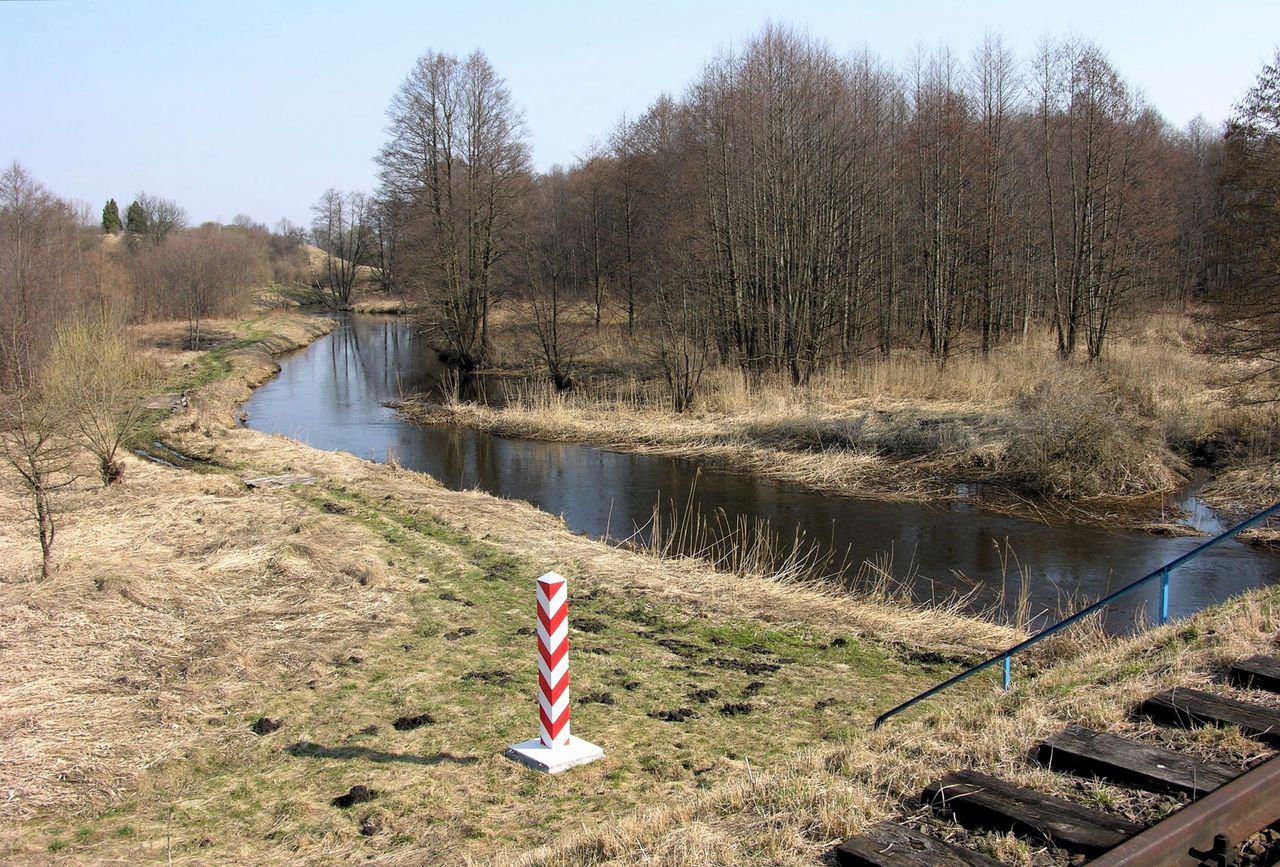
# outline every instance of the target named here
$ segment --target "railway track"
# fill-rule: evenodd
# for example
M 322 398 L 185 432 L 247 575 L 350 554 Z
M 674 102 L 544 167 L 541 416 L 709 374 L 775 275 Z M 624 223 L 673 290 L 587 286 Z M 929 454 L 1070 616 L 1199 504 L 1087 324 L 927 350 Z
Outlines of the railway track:
M 1034 760 L 1054 772 L 1100 778 L 1121 787 L 1188 796 L 1192 801 L 1161 821 L 1145 828 L 1115 814 L 1090 808 L 973 771 L 960 770 L 931 782 L 920 797 L 930 810 L 972 831 L 1009 832 L 1037 843 L 1047 843 L 1080 861 L 1099 867 L 1181 867 L 1280 864 L 1280 845 L 1256 838 L 1246 850 L 1245 841 L 1274 825 L 1280 830 L 1280 756 L 1276 756 L 1244 772 L 1174 751 L 1103 732 L 1071 726 L 1041 742 Z M 1176 688 L 1144 700 L 1135 713 L 1162 725 L 1185 727 L 1230 726 L 1272 748 L 1280 750 L 1280 708 L 1195 689 Z M 1000 863 L 979 852 L 933 837 L 895 822 L 885 822 L 843 842 L 834 852 L 836 863 L 844 867 L 994 867 Z M 1226 676 L 1236 688 L 1280 693 L 1280 656 L 1257 656 L 1236 662 Z

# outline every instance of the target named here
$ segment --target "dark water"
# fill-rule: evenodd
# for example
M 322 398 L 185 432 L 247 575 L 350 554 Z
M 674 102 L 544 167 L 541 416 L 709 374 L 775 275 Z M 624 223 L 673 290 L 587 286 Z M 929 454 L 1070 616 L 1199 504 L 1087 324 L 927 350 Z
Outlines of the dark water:
M 256 391 L 245 407 L 249 428 L 288 435 L 323 449 L 344 451 L 381 462 L 392 452 L 401 465 L 429 473 L 454 490 L 477 488 L 505 497 L 524 500 L 563 518 L 572 530 L 595 536 L 623 537 L 650 520 L 655 504 L 690 503 L 709 521 L 762 518 L 788 539 L 798 532 L 853 565 L 891 557 L 894 574 L 910 577 L 917 598 L 941 598 L 979 586 L 978 604 L 991 604 L 1004 584 L 1010 597 L 1017 593 L 1017 563 L 1030 569 L 1032 612 L 1058 612 L 1082 599 L 1090 600 L 1143 575 L 1200 543 L 1202 538 L 1164 538 L 1138 532 L 1069 525 L 1052 526 L 985 513 L 970 506 L 906 504 L 826 496 L 737 474 L 701 469 L 692 461 L 617 453 L 586 446 L 509 439 L 452 427 L 421 427 L 406 422 L 381 404 L 399 395 L 437 388 L 443 368 L 404 318 L 366 316 L 347 319 L 337 331 L 283 360 L 280 375 Z M 1250 587 L 1280 581 L 1280 558 L 1231 541 L 1175 572 L 1170 595 L 1170 613 L 1181 616 Z M 1109 625 L 1118 630 L 1156 608 L 1155 586 L 1118 604 Z M 1218 517 L 1189 497 L 1194 522 L 1207 532 L 1222 529 Z

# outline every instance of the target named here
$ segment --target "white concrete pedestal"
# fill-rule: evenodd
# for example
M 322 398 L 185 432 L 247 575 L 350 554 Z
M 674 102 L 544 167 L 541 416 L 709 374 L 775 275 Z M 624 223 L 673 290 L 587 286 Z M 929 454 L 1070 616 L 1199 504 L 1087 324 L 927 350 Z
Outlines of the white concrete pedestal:
M 553 748 L 546 747 L 538 738 L 510 746 L 505 752 L 506 756 L 522 763 L 534 770 L 550 774 L 556 774 L 573 767 L 587 764 L 604 757 L 604 751 L 597 746 L 571 735 L 567 744 L 559 745 Z

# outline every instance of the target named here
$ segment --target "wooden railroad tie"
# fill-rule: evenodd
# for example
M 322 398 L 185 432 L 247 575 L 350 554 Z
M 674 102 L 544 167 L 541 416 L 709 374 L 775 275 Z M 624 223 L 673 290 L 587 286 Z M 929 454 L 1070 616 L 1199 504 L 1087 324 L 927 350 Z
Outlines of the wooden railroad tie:
M 1225 726 L 1236 725 L 1247 735 L 1275 747 L 1280 747 L 1280 711 L 1201 690 L 1186 688 L 1175 688 L 1148 699 L 1141 706 L 1140 713 L 1158 721 L 1184 727 L 1203 725 Z
M 1125 785 L 1133 785 L 1156 791 L 1185 793 L 1195 798 L 1210 792 L 1238 776 L 1240 772 L 1223 764 L 1199 760 L 1184 754 L 1121 737 L 1076 726 L 1071 726 L 1040 743 L 1037 755 L 1038 761 L 1051 770 L 1103 778 Z
M 1062 848 L 1090 855 L 1102 854 L 1142 830 L 1141 826 L 1118 817 L 1083 807 L 1073 802 L 1029 790 L 974 771 L 957 771 L 926 787 L 922 800 L 951 812 L 965 828 L 1017 833 L 1045 838 Z
M 1280 656 L 1255 655 L 1239 661 L 1231 666 L 1228 673 L 1229 682 L 1236 687 L 1257 689 L 1280 693 Z
M 836 863 L 842 867 L 997 867 L 998 862 L 980 853 L 935 839 L 893 822 L 884 822 L 855 837 L 851 837 L 836 849 Z

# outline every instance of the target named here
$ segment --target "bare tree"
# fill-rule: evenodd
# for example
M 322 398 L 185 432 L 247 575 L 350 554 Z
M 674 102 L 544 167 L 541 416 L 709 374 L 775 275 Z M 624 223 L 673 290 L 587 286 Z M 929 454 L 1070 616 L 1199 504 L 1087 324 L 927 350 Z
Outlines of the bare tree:
M 724 57 L 710 66 L 695 89 L 690 110 L 697 122 L 702 217 L 713 262 L 707 274 L 724 329 L 717 339 L 749 374 L 769 369 L 785 372 L 794 384 L 806 383 L 838 330 L 844 281 L 857 250 L 849 241 L 856 231 L 854 128 L 848 68 L 823 43 L 771 26 L 740 55 Z
M 610 140 L 610 153 L 611 159 L 610 186 L 614 201 L 616 233 L 614 242 L 617 248 L 617 270 L 626 306 L 628 334 L 634 334 L 636 321 L 638 293 L 638 243 L 641 201 L 642 195 L 639 188 L 642 158 L 637 150 L 633 125 L 623 118 L 618 124 Z
M 0 391 L 20 391 L 32 387 L 58 322 L 75 307 L 83 293 L 84 261 L 78 235 L 78 223 L 74 209 L 41 186 L 24 168 L 15 162 L 0 174 L 0 308 L 5 314 L 0 319 Z
M 586 270 L 586 276 L 590 283 L 594 325 L 599 328 L 611 277 L 614 270 L 610 243 L 611 229 L 607 197 L 608 172 L 604 156 L 594 147 L 569 178 L 569 182 L 574 188 L 575 207 L 568 217 L 576 222 L 575 232 L 581 251 L 581 258 Z
M 527 223 L 527 235 L 522 246 L 523 270 L 528 282 L 528 301 L 532 316 L 531 329 L 537 343 L 540 357 L 557 389 L 563 391 L 575 385 L 574 366 L 585 345 L 587 334 L 593 321 L 588 311 L 596 305 L 586 303 L 589 295 L 595 302 L 599 297 L 594 283 L 595 253 L 574 230 L 577 202 L 562 171 L 556 169 L 538 180 L 528 204 L 531 210 Z
M 52 495 L 75 481 L 72 472 L 77 450 L 71 437 L 64 406 L 57 401 L 48 400 L 36 387 L 30 387 L 0 395 L 0 459 L 16 473 L 28 498 L 41 549 L 41 578 L 48 578 L 58 523 L 57 505 Z
M 685 267 L 679 267 L 658 285 L 653 326 L 656 338 L 650 348 L 650 355 L 661 371 L 668 387 L 673 412 L 682 413 L 692 408 L 704 375 L 712 361 L 714 344 L 713 327 L 706 293 L 700 290 L 695 276 Z
M 188 321 L 188 346 L 194 350 L 200 349 L 203 322 L 213 316 L 233 310 L 255 273 L 256 253 L 249 241 L 237 234 L 212 225 L 174 235 L 160 248 L 157 267 L 158 275 L 166 293 L 166 307 Z
M 389 111 L 391 137 L 379 155 L 383 197 L 398 202 L 404 208 L 403 271 L 407 284 L 419 289 L 429 302 L 428 327 L 462 371 L 473 370 L 484 362 L 490 350 L 489 325 L 490 310 L 500 294 L 499 266 L 511 247 L 518 201 L 528 186 L 529 156 L 523 137 L 523 122 L 505 85 L 483 54 L 477 51 L 464 60 L 442 53 L 429 53 L 418 60 L 395 96 Z
M 929 352 L 942 364 L 950 355 L 952 339 L 963 323 L 961 310 L 972 265 L 972 239 L 968 230 L 974 204 L 970 192 L 974 181 L 966 150 L 968 134 L 972 127 L 972 108 L 961 90 L 957 60 L 944 48 L 928 58 L 917 58 L 912 91 L 913 119 L 908 134 L 912 143 L 915 208 L 914 240 L 918 251 L 917 270 L 922 290 L 922 323 L 927 336 Z
M 1246 393 L 1246 399 L 1257 401 L 1280 401 L 1280 307 L 1277 303 L 1280 276 L 1280 50 L 1260 72 L 1254 85 L 1236 108 L 1225 135 L 1225 169 L 1222 179 L 1224 210 L 1218 230 L 1224 249 L 1222 259 L 1226 273 L 1223 309 L 1215 330 L 1215 347 L 1220 353 L 1249 362 L 1241 385 L 1263 387 Z
M 371 233 L 369 225 L 370 206 L 367 195 L 357 192 L 345 193 L 330 187 L 313 207 L 314 217 L 312 231 L 314 242 L 324 253 L 324 269 L 316 280 L 326 303 L 334 309 L 345 308 L 348 304 L 360 268 L 368 257 L 371 245 Z
M 369 240 L 370 251 L 368 257 L 375 279 L 382 292 L 390 294 L 400 289 L 400 274 L 399 251 L 403 229 L 403 216 L 400 212 L 400 203 L 393 199 L 380 198 L 372 202 L 368 210 Z
M 987 353 L 999 339 L 1007 314 L 1007 291 L 1012 281 L 1011 269 L 1012 251 L 1017 235 L 1009 231 L 1015 224 L 1009 187 L 1013 155 L 1013 116 L 1018 108 L 1019 83 L 1015 58 L 999 37 L 987 34 L 975 55 L 970 81 L 971 101 L 976 109 L 976 119 L 979 124 L 975 157 L 977 172 L 981 185 L 980 223 L 981 247 L 976 263 L 980 302 L 979 312 L 982 352 Z
M 135 199 L 145 215 L 145 237 L 156 245 L 160 245 L 171 236 L 187 228 L 188 224 L 188 216 L 185 210 L 172 200 L 142 192 Z

